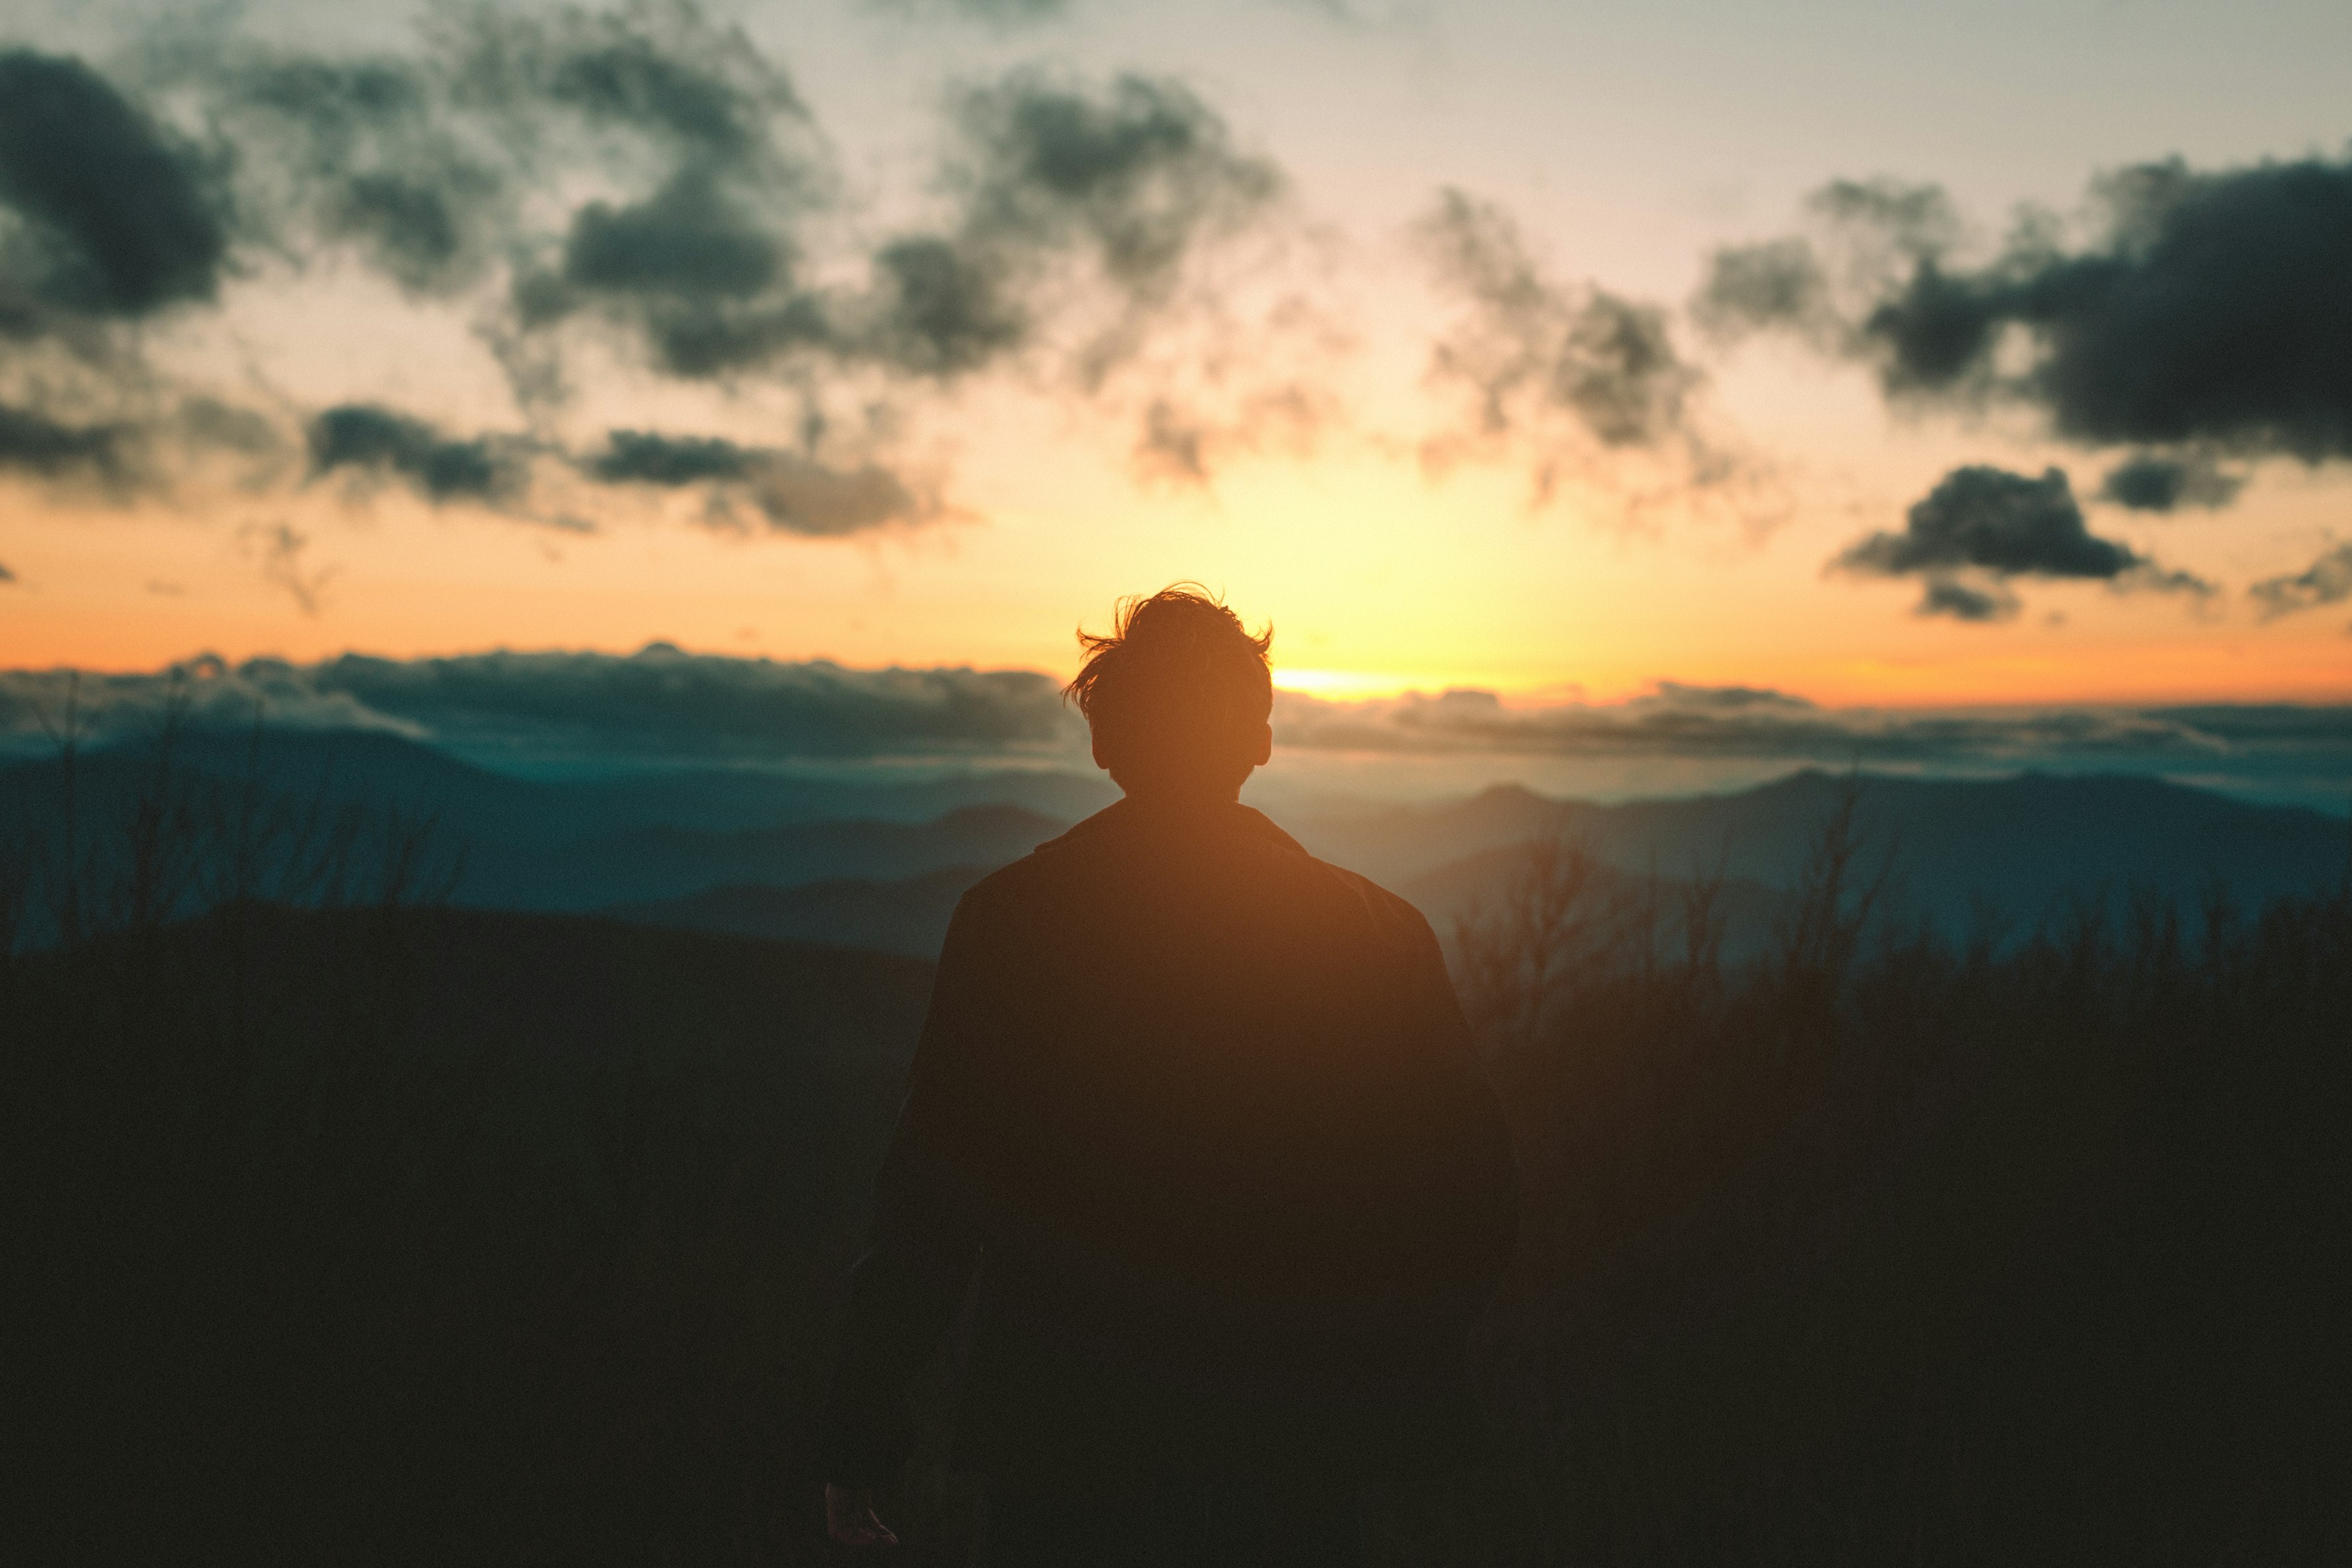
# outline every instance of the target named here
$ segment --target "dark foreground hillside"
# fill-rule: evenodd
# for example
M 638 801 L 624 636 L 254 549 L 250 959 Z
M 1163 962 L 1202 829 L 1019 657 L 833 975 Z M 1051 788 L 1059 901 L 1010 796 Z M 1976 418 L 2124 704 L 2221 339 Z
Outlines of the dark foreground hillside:
M 1465 990 L 1521 1150 L 1528 1197 L 1520 1265 L 1480 1348 L 1496 1440 L 1448 1473 L 1388 1479 L 1367 1497 L 1382 1564 L 2340 1563 L 2344 1299 L 2329 1268 L 2347 1231 L 2352 894 L 2179 918 L 2171 900 L 2121 900 L 2001 944 L 1947 945 L 1875 921 L 1868 863 L 1834 810 L 1757 962 L 1726 963 L 1708 887 L 1596 876 L 1571 847 L 1538 854 L 1455 944 Z M 304 912 L 240 899 L 194 921 L 130 921 L 0 964 L 0 1131 L 9 1257 L 33 1325 L 10 1399 L 11 1464 L 59 1542 L 27 1561 L 646 1563 L 822 1563 L 805 1439 L 832 1311 L 929 984 L 919 961 L 564 917 L 354 906 Z M 919 1535 L 906 1564 L 969 1560 L 971 1489 L 927 1466 L 898 1509 Z
M 34 1297 L 32 1386 L 13 1400 L 8 1425 L 65 1540 L 27 1562 L 537 1563 L 786 1561 L 815 1527 L 803 1440 L 834 1303 L 928 992 L 929 964 L 886 956 L 541 916 L 414 910 L 305 913 L 241 906 L 198 922 L 14 963 L 0 973 L 12 1275 Z
M 1711 956 L 1723 915 L 1701 892 L 1675 905 L 1627 897 L 1571 846 L 1530 859 L 1508 899 L 1460 933 L 1465 991 L 1517 1131 L 1529 1199 L 1518 1281 L 1495 1320 L 1486 1361 L 1517 1499 L 1531 1510 L 1500 1531 L 1503 1560 L 1569 1563 L 2311 1563 L 2345 1561 L 2352 1538 L 2342 1456 L 2329 1438 L 2351 1368 L 2336 1258 L 2352 1215 L 2352 888 L 2251 911 L 2217 894 L 2186 921 L 2164 897 L 2080 901 L 2072 919 L 2010 945 L 1947 943 L 1874 919 L 1885 887 L 1852 834 L 1853 813 L 1833 810 L 1765 956 L 1735 967 Z

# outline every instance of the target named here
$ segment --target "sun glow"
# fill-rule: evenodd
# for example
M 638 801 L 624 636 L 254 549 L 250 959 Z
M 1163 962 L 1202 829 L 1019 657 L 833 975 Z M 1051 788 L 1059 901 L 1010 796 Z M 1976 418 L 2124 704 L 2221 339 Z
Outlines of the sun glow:
M 1273 684 L 1277 689 L 1338 701 L 1365 700 L 1394 697 L 1416 690 L 1437 690 L 1457 683 L 1419 675 L 1328 669 L 1276 667 L 1271 672 Z

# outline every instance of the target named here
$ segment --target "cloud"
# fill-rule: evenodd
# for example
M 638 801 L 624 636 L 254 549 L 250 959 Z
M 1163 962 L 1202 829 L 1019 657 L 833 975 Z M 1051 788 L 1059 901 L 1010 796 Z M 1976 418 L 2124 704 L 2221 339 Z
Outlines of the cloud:
M 235 664 L 209 656 L 147 674 L 0 669 L 0 752 L 40 750 L 43 715 L 62 712 L 70 681 L 97 739 L 142 733 L 175 690 L 194 726 L 244 731 L 259 710 L 273 728 L 391 731 L 478 757 L 637 764 L 650 758 L 741 762 L 932 760 L 1086 767 L 1085 725 L 1061 700 L 1055 678 L 1031 670 L 871 669 L 688 653 L 657 642 L 632 655 L 509 651 L 404 660 L 351 655 L 310 665 L 259 658 Z M 2025 766 L 2154 773 L 2315 799 L 2341 799 L 2336 785 L 2352 768 L 2352 706 L 2228 705 L 2142 709 L 1835 710 L 1770 689 L 1660 682 L 1640 697 L 1612 702 L 1511 700 L 1476 689 L 1347 705 L 1278 690 L 1274 716 L 1278 748 L 1294 752 L 1488 757 L 1508 759 L 1656 757 L 2006 773 Z
M 1924 616 L 1942 616 L 1967 622 L 1990 623 L 2013 618 L 2021 607 L 2014 595 L 1997 583 L 1982 586 L 1971 584 L 1948 574 L 1933 573 L 1924 578 L 1922 597 L 1916 612 Z
M 228 228 L 221 200 L 192 150 L 176 143 L 104 79 L 77 58 L 14 48 L 0 52 L 0 204 L 16 220 L 0 234 L 0 335 L 37 336 L 58 315 L 107 319 L 142 318 L 177 303 L 213 300 L 228 255 Z
M 1235 455 L 1281 449 L 1300 456 L 1311 448 L 1328 423 L 1339 417 L 1333 397 L 1324 387 L 1296 378 L 1247 393 L 1222 410 L 1171 394 L 1156 395 L 1147 403 L 1131 461 L 1136 473 L 1146 479 L 1177 487 L 1207 487 L 1218 468 Z
M 1003 374 L 1145 426 L 1137 468 L 1159 479 L 1177 425 L 1203 432 L 1181 467 L 1204 474 L 1222 456 L 1295 438 L 1297 417 L 1252 427 L 1269 410 L 1328 409 L 1302 367 L 1273 363 L 1277 332 L 1228 320 L 1240 292 L 1203 261 L 1227 241 L 1262 232 L 1286 189 L 1282 174 L 1182 82 L 1142 73 L 1097 81 L 1024 68 L 948 96 L 928 218 L 870 226 L 791 75 L 737 26 L 680 3 L 598 10 L 434 7 L 412 46 L 323 52 L 278 46 L 211 25 L 158 31 L 111 81 L 78 59 L 0 51 L 0 347 L 53 338 L 47 359 L 0 363 L 0 468 L 47 482 L 93 479 L 163 496 L 188 468 L 233 458 L 232 484 L 249 496 L 302 479 L 288 441 L 184 416 L 213 393 L 152 363 L 132 321 L 171 307 L 220 307 L 224 282 L 329 267 L 387 279 L 416 310 L 465 310 L 537 437 L 463 436 L 384 405 L 365 390 L 300 416 L 311 478 L 334 471 L 393 480 L 439 505 L 465 500 L 514 511 L 533 487 L 533 458 L 558 451 L 585 354 L 617 353 L 627 371 L 729 392 L 756 382 L 798 400 L 811 427 L 858 433 L 823 449 L 775 452 L 721 486 L 709 521 L 749 518 L 786 533 L 832 536 L 940 510 L 890 456 L 914 440 L 926 403 L 979 375 Z
M 1708 276 L 1691 304 L 1692 318 L 1711 338 L 1732 342 L 1759 328 L 1769 326 L 1798 333 L 1821 346 L 1834 348 L 1843 336 L 1827 274 L 1811 242 L 1794 237 L 1718 250 L 1711 260 Z
M 1923 577 L 1927 589 L 1916 612 L 1979 622 L 2007 618 L 2017 607 L 2002 584 L 2014 576 L 2100 581 L 2158 591 L 2210 595 L 2212 586 L 2185 573 L 2165 571 L 2127 546 L 2090 533 L 2063 469 L 2050 468 L 2038 479 L 1980 464 L 1953 468 L 1926 498 L 1910 507 L 1903 532 L 1878 531 L 1856 542 L 1832 560 L 1832 569 L 1867 575 Z M 1971 585 L 1963 577 L 1981 574 L 1992 586 Z
M 965 89 L 954 100 L 950 141 L 940 178 L 954 203 L 953 218 L 939 230 L 898 236 L 876 250 L 872 294 L 844 312 L 863 323 L 853 338 L 858 352 L 906 372 L 951 379 L 1024 353 L 1049 323 L 1081 318 L 1107 301 L 1108 319 L 1089 321 L 1068 349 L 1085 380 L 1096 384 L 1133 353 L 1145 322 L 1174 306 L 1189 266 L 1205 247 L 1246 231 L 1268 215 L 1286 183 L 1273 163 L 1241 150 L 1221 116 L 1175 79 L 1126 73 L 1099 89 L 1020 68 L 994 83 Z
M 1682 494 L 1754 476 L 1747 466 L 1702 434 L 1692 406 L 1706 378 L 1675 346 L 1666 310 L 1590 284 L 1567 284 L 1549 276 L 1509 215 L 1496 205 L 1448 188 L 1414 232 L 1442 291 L 1464 308 L 1432 348 L 1426 381 L 1467 403 L 1462 422 L 1422 443 L 1423 465 L 1437 469 L 1467 457 L 1521 457 L 1532 468 L 1535 505 L 1547 502 L 1565 477 L 1610 477 L 1607 466 L 1629 458 L 1649 460 L 1664 477 L 1665 489 Z
M 15 573 L 4 563 L 0 563 L 0 584 L 13 584 L 19 580 Z
M 2107 472 L 2098 493 L 2100 499 L 2134 510 L 2168 514 L 2186 505 L 2218 510 L 2232 502 L 2245 482 L 2243 477 L 2221 472 L 2210 457 L 2200 455 L 2175 458 L 2139 452 Z
M 1001 258 L 977 253 L 945 237 L 920 236 L 895 239 L 878 249 L 874 261 L 875 289 L 863 342 L 866 351 L 887 363 L 915 374 L 951 379 L 984 366 L 1024 345 L 1034 321 L 1010 277 L 1011 267 Z
M 259 551 L 263 580 L 289 594 L 303 615 L 315 617 L 320 612 L 324 589 L 338 571 L 332 565 L 306 570 L 302 559 L 310 542 L 309 538 L 283 522 L 272 524 L 252 523 L 240 531 L 240 539 L 248 548 Z
M 1083 757 L 1085 731 L 1050 676 L 1027 670 L 849 669 L 827 662 L 791 663 L 689 653 L 657 642 L 631 656 L 567 652 L 498 652 L 402 661 L 352 654 L 310 665 L 261 658 L 233 665 L 209 656 L 154 674 L 81 674 L 79 701 L 100 735 L 137 731 L 178 685 L 195 724 L 250 726 L 257 701 L 273 725 L 317 729 L 366 728 L 497 751 L 610 758 L 657 755 L 752 760 L 975 755 Z M 38 712 L 62 710 L 68 671 L 0 671 L 0 736 L 38 734 Z
M 2352 543 L 2344 543 L 2327 551 L 2300 573 L 2277 576 L 2253 584 L 2249 592 L 2262 607 L 2263 618 L 2268 619 L 2299 611 L 2338 603 L 2352 597 Z
M 683 380 L 723 378 L 762 368 L 789 352 L 831 342 L 827 302 L 803 277 L 803 226 L 835 204 L 830 156 L 790 78 L 741 32 L 683 5 L 603 14 L 567 12 L 545 19 L 482 14 L 453 50 L 454 108 L 499 118 L 540 158 L 624 170 L 638 193 L 593 197 L 575 205 L 559 235 L 526 234 L 520 247 L 536 256 L 513 275 L 506 330 L 518 343 L 542 338 L 560 323 L 586 315 L 640 341 L 654 369 Z M 536 394 L 527 376 L 518 392 Z
M 459 500 L 494 505 L 519 497 L 528 479 L 520 451 L 512 441 L 495 437 L 449 438 L 427 423 L 373 405 L 352 404 L 330 407 L 310 419 L 307 432 L 310 473 L 314 478 L 344 468 L 398 478 L 436 506 Z
M 2315 779 L 2352 768 L 2352 706 L 2231 705 L 2145 709 L 1832 710 L 1776 691 L 1660 683 L 1646 695 L 1610 703 L 1507 701 L 1493 692 L 1469 689 L 1349 705 L 1277 691 L 1275 721 L 1278 747 L 1307 751 L 1412 755 L 1476 754 L 1575 758 L 1644 756 L 1784 761 L 1793 763 L 2008 770 L 2025 765 L 2147 770 L 2195 777 Z
M 1271 163 L 1238 151 L 1223 121 L 1186 87 L 1170 79 L 1127 73 L 1097 93 L 1023 70 L 962 98 L 957 119 L 963 140 L 962 163 L 951 174 L 961 187 L 967 238 L 980 246 L 1019 253 L 1087 252 L 1108 278 L 1140 300 L 1165 295 L 1194 247 L 1209 237 L 1246 226 L 1283 189 L 1282 176 Z
M 509 155 L 448 111 L 446 82 L 426 63 L 383 55 L 334 60 L 233 46 L 226 55 L 186 49 L 169 63 L 163 85 L 194 88 L 205 95 L 218 123 L 239 147 L 239 182 L 248 213 L 269 228 L 276 247 L 297 256 L 346 246 L 413 294 L 440 294 L 474 282 L 488 266 L 499 242 L 512 237 L 509 209 L 515 196 Z
M 1684 430 L 1686 398 L 1702 378 L 1673 348 L 1663 310 L 1633 303 L 1594 287 L 1570 288 L 1547 279 L 1510 216 L 1496 205 L 1448 188 L 1418 231 L 1443 286 L 1470 305 L 1470 314 L 1433 350 L 1432 379 L 1459 384 L 1475 396 L 1477 426 L 1488 435 L 1508 434 L 1519 422 L 1565 416 L 1605 447 L 1652 447 Z
M 1017 26 L 1046 21 L 1068 14 L 1072 0 L 866 0 L 873 9 L 898 12 L 911 16 L 943 16 L 962 17 L 998 26 Z
M 2058 437 L 2085 447 L 2190 445 L 2248 456 L 2286 455 L 2312 463 L 2352 456 L 2352 162 L 2310 158 L 2202 173 L 2178 160 L 2121 169 L 2095 183 L 2080 242 L 2069 243 L 2052 219 L 2028 217 L 1990 261 L 1973 267 L 1954 257 L 1960 235 L 1948 200 L 1933 187 L 1833 185 L 1813 204 L 1826 229 L 1826 250 L 1804 237 L 1720 252 L 1697 305 L 1720 330 L 1786 329 L 1876 365 L 1888 395 L 1929 403 L 2016 402 L 2041 409 Z
M 14 471 L 46 479 L 81 476 L 110 481 L 121 481 L 127 471 L 124 450 L 128 431 L 116 425 L 72 426 L 58 423 L 36 411 L 0 404 L 0 473 Z
M 772 529 L 813 537 L 839 537 L 898 523 L 920 523 L 936 515 L 937 506 L 919 498 L 896 472 L 871 463 L 845 469 L 833 468 L 795 452 L 709 437 L 664 436 L 644 431 L 614 430 L 604 448 L 580 463 L 583 472 L 605 484 L 642 484 L 671 489 L 699 485 L 711 487 L 710 521 L 735 525 L 739 500 L 754 507 Z
M 1875 533 L 1853 545 L 1837 559 L 1843 568 L 1895 576 L 1939 568 L 1980 567 L 2000 575 L 2025 574 L 2065 578 L 2113 579 L 2141 563 L 2129 547 L 2089 534 L 2064 471 L 2053 468 L 2037 479 L 1987 466 L 1970 465 L 1951 470 L 1927 498 L 1912 506 L 1904 533 Z

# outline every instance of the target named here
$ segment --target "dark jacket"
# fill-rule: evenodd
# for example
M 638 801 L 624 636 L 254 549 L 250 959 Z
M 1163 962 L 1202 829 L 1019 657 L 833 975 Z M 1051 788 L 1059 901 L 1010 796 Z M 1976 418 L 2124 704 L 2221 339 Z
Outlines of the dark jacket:
M 1505 1134 L 1426 921 L 1370 880 L 1315 859 L 1257 812 L 1229 803 L 1168 808 L 1123 800 L 972 888 L 951 921 L 901 1115 L 878 1184 L 871 1249 L 858 1266 L 824 1436 L 827 1479 L 847 1486 L 885 1481 L 905 1458 L 908 1385 L 939 1343 L 979 1275 L 956 1431 L 962 1459 L 983 1470 L 1266 1458 L 1360 1466 L 1423 1444 L 1457 1444 L 1468 1415 L 1465 1330 L 1506 1267 L 1516 1228 L 1516 1183 Z

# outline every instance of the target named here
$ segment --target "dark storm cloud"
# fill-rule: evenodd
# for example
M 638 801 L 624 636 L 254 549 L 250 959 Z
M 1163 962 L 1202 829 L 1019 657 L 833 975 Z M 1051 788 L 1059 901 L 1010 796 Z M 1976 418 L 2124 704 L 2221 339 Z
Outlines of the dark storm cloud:
M 2336 545 L 2300 573 L 2278 576 L 2254 584 L 2249 591 L 2261 606 L 2264 619 L 2298 611 L 2338 603 L 2352 597 L 2352 543 Z
M 874 464 L 838 469 L 786 449 L 742 445 L 719 438 L 668 437 L 644 431 L 615 430 L 604 448 L 581 463 L 582 470 L 604 484 L 643 484 L 667 488 L 710 486 L 708 520 L 722 525 L 740 525 L 740 506 L 749 504 L 772 530 L 814 537 L 839 537 L 895 524 L 926 521 L 937 508 L 919 498 L 895 472 Z
M 373 405 L 354 404 L 326 408 L 310 421 L 307 433 L 310 473 L 315 477 L 347 468 L 399 478 L 434 504 L 460 500 L 491 503 L 510 500 L 522 489 L 527 478 L 521 455 L 512 443 L 493 437 L 452 438 L 425 422 Z
M 1943 402 L 1998 398 L 2039 405 L 2058 437 L 2087 447 L 2194 445 L 2251 456 L 2282 454 L 2311 462 L 2352 457 L 2352 163 L 2310 158 L 2216 172 L 2197 172 L 2178 160 L 2123 169 L 2095 184 L 2089 239 L 2069 245 L 2045 222 L 2027 222 L 1992 260 L 1978 267 L 1957 260 L 1948 203 L 1927 188 L 1878 187 L 1875 202 L 1837 186 L 1815 205 L 1832 227 L 1827 258 L 1805 239 L 1722 252 L 1697 304 L 1718 326 L 1793 329 L 1876 363 L 1889 395 Z M 2004 363 L 2000 345 L 2014 336 L 2021 363 Z
M 127 432 L 116 425 L 72 426 L 56 422 L 38 412 L 0 404 L 0 473 L 19 472 L 47 479 L 81 476 L 119 482 L 126 474 L 123 449 Z
M 2216 510 L 2231 503 L 2245 482 L 2242 477 L 2222 472 L 2208 456 L 2176 458 L 2143 453 L 2129 458 L 2105 475 L 2098 498 L 2132 510 L 2168 513 L 2187 505 Z
M 16 48 L 0 51 L 0 205 L 17 221 L 0 234 L 0 331 L 36 332 L 52 312 L 102 318 L 136 318 L 173 304 L 213 299 L 227 257 L 228 235 L 219 201 L 194 152 L 176 143 L 110 83 L 79 59 Z
M 1831 563 L 1834 570 L 1891 577 L 1917 575 L 1927 583 L 1918 613 L 1977 621 L 2006 618 L 2016 607 L 2000 584 L 2016 576 L 2100 581 L 2161 591 L 2210 595 L 2211 586 L 2186 574 L 2164 571 L 2126 545 L 2092 534 L 2064 472 L 2053 467 L 2037 479 L 1981 464 L 1953 468 L 1925 499 L 1910 507 L 1903 532 L 1876 532 L 1854 542 Z M 1992 585 L 1971 585 L 1963 574 L 1982 574 Z

